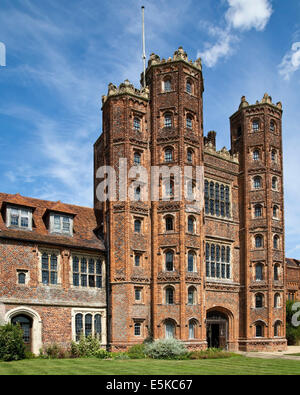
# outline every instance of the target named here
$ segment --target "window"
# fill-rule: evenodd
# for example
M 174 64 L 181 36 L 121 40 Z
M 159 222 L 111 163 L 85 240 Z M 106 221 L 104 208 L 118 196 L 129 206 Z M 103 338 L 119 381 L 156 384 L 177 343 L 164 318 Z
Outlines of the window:
M 280 336 L 280 332 L 281 324 L 279 321 L 277 321 L 274 326 L 274 337 L 276 337 Z
M 280 265 L 276 264 L 274 266 L 274 280 L 277 281 L 279 280 L 279 266 Z
M 52 214 L 50 217 L 50 229 L 51 233 L 60 233 L 70 235 L 74 234 L 73 233 L 73 221 L 71 217 L 69 216 L 57 214 Z
M 174 196 L 174 182 L 171 180 L 167 180 L 169 181 L 165 181 L 164 184 L 165 189 L 165 193 L 164 197 L 171 198 L 175 197 Z
M 256 330 L 255 335 L 257 337 L 263 337 L 263 325 L 259 324 L 256 324 L 255 329 Z
M 169 112 L 168 114 L 165 114 L 164 117 L 164 127 L 169 128 L 173 127 L 172 126 L 172 116 Z
M 188 218 L 188 232 L 191 233 L 195 233 L 195 222 L 196 222 L 194 217 L 190 216 Z
M 253 183 L 253 188 L 256 189 L 260 189 L 262 186 L 262 180 L 260 176 L 256 176 L 255 178 L 254 176 Z
M 190 94 L 192 93 L 192 85 L 190 81 L 188 79 L 186 82 L 186 92 Z
M 173 217 L 169 216 L 167 217 L 166 217 L 165 221 L 165 225 L 166 231 L 172 231 L 174 230 L 173 225 Z
M 273 208 L 273 217 L 274 219 L 278 219 L 278 215 L 279 209 L 277 205 L 274 205 Z
M 32 228 L 32 211 L 24 209 L 18 208 L 8 207 L 7 212 L 7 217 L 8 219 L 7 226 L 11 227 L 15 227 L 23 229 L 27 229 L 31 230 Z
M 189 323 L 189 339 L 195 339 L 195 334 L 196 324 L 194 320 L 190 320 Z
M 134 120 L 134 130 L 139 131 L 141 130 L 141 120 L 139 118 L 135 117 Z
M 279 236 L 275 235 L 273 239 L 273 248 L 275 249 L 279 249 Z
M 140 201 L 141 199 L 141 188 L 138 186 L 136 189 L 135 187 L 134 196 L 135 201 Z
M 263 279 L 263 265 L 259 263 L 257 265 L 256 263 L 255 270 L 255 280 L 258 281 L 262 281 Z
M 193 252 L 189 252 L 188 255 L 188 272 L 195 272 L 195 254 Z
M 254 120 L 252 123 L 252 131 L 255 132 L 259 131 L 259 122 L 258 120 Z
M 260 159 L 260 155 L 259 150 L 254 150 L 253 153 L 253 159 L 254 161 L 258 161 Z
M 186 120 L 186 126 L 188 129 L 192 129 L 193 125 L 193 119 L 191 115 L 187 115 Z
M 174 289 L 170 287 L 166 288 L 165 292 L 165 296 L 166 304 L 171 305 L 175 304 L 174 303 Z
M 168 251 L 165 255 L 165 263 L 166 271 L 173 271 L 174 269 L 174 253 L 172 251 Z
M 169 148 L 168 147 L 165 151 L 165 162 L 172 162 L 173 160 L 173 150 Z
M 141 165 L 141 154 L 137 152 L 135 152 L 134 155 L 134 165 L 138 166 Z
M 135 267 L 139 267 L 141 263 L 141 255 L 139 254 L 135 254 L 134 259 L 134 263 Z
M 135 323 L 134 326 L 134 335 L 137 336 L 141 336 L 141 323 Z
M 256 237 L 255 235 L 255 247 L 258 248 L 262 248 L 263 246 L 263 237 L 261 235 L 257 235 Z
M 231 204 L 230 191 L 230 187 L 222 184 L 216 183 L 212 181 L 205 180 L 205 189 L 204 193 L 205 199 L 205 213 L 208 215 L 220 217 L 225 218 L 231 218 Z
M 58 260 L 57 255 L 53 254 L 43 253 L 42 256 L 41 260 L 42 272 L 42 283 L 46 285 L 53 285 L 57 284 L 58 264 Z
M 277 160 L 277 154 L 276 150 L 272 150 L 271 153 L 271 160 L 274 162 L 278 161 Z
M 140 302 L 142 298 L 142 290 L 139 288 L 135 288 L 135 301 Z
M 102 263 L 100 259 L 83 257 L 73 256 L 73 286 L 77 286 L 95 288 L 102 288 Z
M 278 181 L 276 177 L 273 177 L 272 180 L 272 189 L 274 190 L 278 190 Z
M 194 287 L 190 287 L 188 290 L 188 304 L 190 305 L 194 305 L 196 302 L 196 289 Z
M 275 123 L 272 119 L 270 122 L 270 130 L 271 132 L 275 132 Z
M 26 282 L 26 273 L 22 272 L 21 272 L 19 273 L 18 274 L 18 284 L 25 284 Z
M 89 313 L 77 313 L 75 316 L 75 339 L 77 342 L 80 340 L 81 336 L 93 336 L 97 338 L 101 341 L 102 325 L 101 321 L 102 317 L 102 315 L 98 313 L 93 313 L 87 312 Z
M 165 337 L 168 338 L 174 338 L 175 336 L 175 326 L 173 322 L 169 320 L 167 320 L 165 324 Z
M 141 233 L 141 226 L 142 224 L 141 220 L 137 219 L 134 222 L 134 232 L 137 233 Z
M 280 294 L 276 293 L 274 296 L 274 308 L 279 308 L 280 306 Z
M 260 205 L 256 205 L 255 208 L 255 218 L 263 217 L 262 216 L 262 206 Z
M 227 247 L 223 245 L 206 243 L 206 253 L 205 251 L 206 259 L 206 276 L 210 278 L 230 279 L 231 275 L 231 249 L 228 245 Z
M 263 306 L 263 295 L 261 294 L 256 294 L 255 297 L 255 307 L 258 308 L 262 308 Z
M 194 162 L 193 161 L 193 151 L 190 149 L 188 149 L 187 152 L 187 161 L 190 163 Z
M 164 91 L 166 92 L 170 92 L 172 88 L 171 85 L 171 81 L 170 79 L 166 79 L 164 82 Z

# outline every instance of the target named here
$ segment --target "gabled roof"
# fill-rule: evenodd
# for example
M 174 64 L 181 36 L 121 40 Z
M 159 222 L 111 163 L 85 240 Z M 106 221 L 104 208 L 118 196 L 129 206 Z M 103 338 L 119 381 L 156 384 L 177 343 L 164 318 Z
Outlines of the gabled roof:
M 97 223 L 94 210 L 91 208 L 67 204 L 60 202 L 54 202 L 21 196 L 19 193 L 15 195 L 0 193 L 0 238 L 5 238 L 50 244 L 71 247 L 95 249 L 104 251 L 105 247 L 103 241 L 96 236 Z M 5 212 L 5 206 L 8 204 L 31 208 L 33 212 L 33 224 L 32 231 L 22 230 L 7 228 L 4 218 Z M 45 220 L 48 212 L 59 212 L 63 214 L 68 214 L 73 216 L 73 236 L 51 234 L 48 230 Z

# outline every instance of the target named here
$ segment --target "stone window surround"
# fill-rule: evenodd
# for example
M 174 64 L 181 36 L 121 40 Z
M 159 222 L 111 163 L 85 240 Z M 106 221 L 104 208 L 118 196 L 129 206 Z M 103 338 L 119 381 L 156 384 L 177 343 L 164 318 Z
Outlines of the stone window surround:
M 62 285 L 62 262 L 61 251 L 56 249 L 42 248 L 38 251 L 38 282 L 40 286 L 47 287 L 58 287 Z M 49 283 L 50 284 L 44 284 L 42 281 L 42 257 L 44 253 L 48 254 L 48 256 L 55 255 L 56 255 L 57 259 L 57 284 L 53 284 Z
M 99 314 L 101 317 L 101 345 L 104 346 L 107 344 L 106 320 L 106 308 L 83 308 L 77 307 L 79 308 L 72 308 L 71 313 L 72 338 L 73 341 L 76 341 L 76 331 L 75 320 L 76 314 L 83 314 L 83 316 L 90 314 L 92 315 L 92 333 L 94 329 L 94 319 L 95 315 Z
M 19 286 L 23 286 L 23 287 L 28 285 L 30 280 L 30 276 L 29 272 L 30 273 L 28 269 L 17 269 L 16 272 L 16 284 Z M 20 284 L 19 281 L 19 274 L 21 274 L 21 273 L 25 274 L 25 284 Z
M 69 215 L 61 213 L 51 212 L 49 218 L 49 232 L 52 234 L 64 235 L 73 236 L 73 215 Z M 61 231 L 55 230 L 54 223 L 54 218 L 55 216 L 59 216 L 60 217 Z M 68 218 L 70 227 L 68 232 L 63 230 L 63 218 Z
M 104 257 L 100 256 L 97 256 L 92 254 L 79 252 L 80 253 L 73 252 L 70 254 L 69 263 L 70 261 L 69 281 L 70 287 L 74 289 L 96 290 L 99 291 L 103 290 L 105 282 L 105 261 Z M 88 263 L 89 259 L 94 259 L 95 263 L 97 260 L 101 261 L 101 268 L 102 286 L 101 288 L 85 286 L 77 285 L 79 286 L 73 285 L 73 258 L 76 257 L 79 259 L 79 266 L 80 264 L 80 259 L 82 258 L 86 258 L 87 262 L 87 276 L 88 274 Z M 79 270 L 79 275 L 81 272 L 81 270 Z

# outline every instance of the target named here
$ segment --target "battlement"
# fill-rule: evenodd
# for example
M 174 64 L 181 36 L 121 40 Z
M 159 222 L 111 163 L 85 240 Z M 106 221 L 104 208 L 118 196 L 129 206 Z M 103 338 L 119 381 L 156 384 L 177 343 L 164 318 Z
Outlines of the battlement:
M 138 97 L 139 98 L 148 100 L 149 98 L 149 91 L 147 87 L 145 88 L 139 89 L 135 88 L 133 84 L 132 85 L 128 79 L 126 79 L 126 80 L 117 87 L 117 86 L 111 83 L 108 86 L 108 91 L 107 95 L 103 95 L 102 98 L 102 104 L 105 104 L 109 97 L 127 94 Z
M 247 102 L 245 96 L 242 96 L 240 106 L 239 105 L 239 110 L 246 107 L 258 105 L 265 104 L 269 104 L 273 106 L 278 108 L 278 109 L 282 110 L 282 104 L 281 102 L 277 102 L 276 105 L 272 102 L 272 97 L 267 93 L 265 93 L 261 101 L 256 101 L 256 103 L 252 105 Z
M 169 57 L 167 60 L 163 58 L 162 60 L 157 54 L 153 53 L 151 54 L 148 62 L 148 66 L 147 71 L 150 67 L 154 66 L 159 65 L 166 63 L 179 61 L 183 61 L 201 71 L 202 71 L 202 63 L 200 58 L 199 57 L 196 61 L 190 60 L 189 61 L 187 54 L 182 47 L 179 47 L 174 53 L 173 57 Z

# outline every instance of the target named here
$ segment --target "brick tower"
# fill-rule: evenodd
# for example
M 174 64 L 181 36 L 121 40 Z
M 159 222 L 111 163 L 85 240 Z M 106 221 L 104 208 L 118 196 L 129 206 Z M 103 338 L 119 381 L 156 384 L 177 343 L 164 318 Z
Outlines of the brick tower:
M 185 175 L 185 166 L 189 167 L 191 173 L 181 180 L 181 190 L 187 192 L 183 198 L 177 199 L 171 185 L 170 189 L 171 199 L 166 201 L 161 200 L 152 202 L 152 240 L 151 244 L 152 252 L 152 332 L 154 339 L 175 336 L 191 345 L 195 342 L 199 345 L 206 341 L 206 336 L 203 323 L 204 312 L 203 275 L 203 212 L 202 207 L 193 204 L 193 188 L 196 183 L 196 167 L 203 167 L 203 112 L 202 95 L 204 91 L 201 64 L 199 60 L 194 63 L 188 60 L 187 55 L 181 47 L 174 54 L 173 58 L 167 60 L 161 59 L 155 54 L 151 54 L 146 73 L 146 80 L 150 90 L 151 137 L 150 144 L 152 166 L 166 166 L 170 169 L 175 166 L 180 169 L 181 174 Z M 161 178 L 160 186 L 162 195 L 165 186 Z M 178 186 L 174 178 L 174 187 Z
M 239 176 L 240 245 L 240 258 L 241 266 L 240 283 L 241 287 L 240 308 L 240 348 L 245 350 L 274 349 L 284 348 L 286 344 L 285 335 L 285 276 L 284 231 L 283 183 L 282 160 L 282 128 L 281 124 L 282 112 L 281 103 L 273 104 L 270 96 L 265 94 L 262 101 L 250 106 L 243 97 L 238 111 L 230 118 L 231 132 L 232 152 L 239 154 L 240 171 Z

